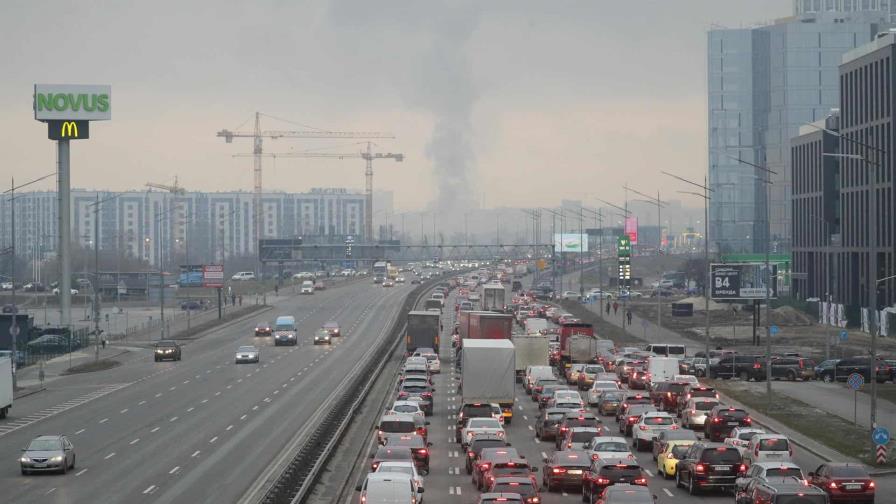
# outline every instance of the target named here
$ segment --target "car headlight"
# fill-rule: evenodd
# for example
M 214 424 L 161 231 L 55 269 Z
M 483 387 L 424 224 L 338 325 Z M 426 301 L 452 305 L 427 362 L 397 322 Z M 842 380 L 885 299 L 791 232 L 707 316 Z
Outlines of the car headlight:
M 52 463 L 53 462 L 60 462 L 63 460 L 63 456 L 55 456 L 50 459 Z
M 31 462 L 31 459 L 27 456 L 23 456 L 18 460 L 21 462 L 28 463 L 26 462 Z

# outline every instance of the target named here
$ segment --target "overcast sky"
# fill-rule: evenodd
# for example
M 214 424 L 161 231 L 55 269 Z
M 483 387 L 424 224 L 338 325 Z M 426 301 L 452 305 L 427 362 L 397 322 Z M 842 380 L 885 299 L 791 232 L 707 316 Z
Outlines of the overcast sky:
M 72 186 L 116 190 L 141 187 L 147 182 L 179 182 L 189 190 L 252 190 L 251 158 L 233 158 L 232 154 L 252 152 L 251 139 L 236 139 L 228 145 L 214 134 L 223 128 L 249 130 L 256 110 L 291 123 L 263 117 L 262 129 L 307 129 L 392 132 L 397 139 L 376 141 L 381 152 L 404 152 L 406 162 L 377 161 L 374 187 L 394 190 L 396 210 L 414 210 L 441 201 L 441 205 L 529 206 L 557 204 L 562 198 L 620 201 L 623 183 L 645 192 L 676 189 L 658 173 L 662 169 L 701 179 L 706 167 L 706 32 L 714 23 L 735 28 L 790 15 L 790 0 L 440 1 L 408 0 L 255 1 L 53 2 L 5 0 L 0 14 L 1 76 L 0 176 L 25 181 L 54 170 L 55 150 L 44 125 L 33 120 L 31 97 L 34 83 L 112 84 L 113 121 L 92 124 L 90 140 L 72 143 Z M 264 159 L 264 188 L 296 192 L 319 186 L 363 189 L 363 160 Z M 266 152 L 302 151 L 357 152 L 361 147 L 347 140 L 285 140 L 265 141 Z

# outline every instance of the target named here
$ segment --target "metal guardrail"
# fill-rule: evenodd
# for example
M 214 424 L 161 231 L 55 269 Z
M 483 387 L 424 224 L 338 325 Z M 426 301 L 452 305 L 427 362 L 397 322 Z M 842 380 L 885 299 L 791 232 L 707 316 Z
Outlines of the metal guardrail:
M 317 426 L 308 436 L 298 451 L 260 501 L 264 504 L 301 504 L 310 495 L 319 474 L 332 455 L 334 448 L 338 446 L 343 433 L 387 362 L 389 356 L 402 341 L 400 337 L 407 320 L 400 315 L 411 310 L 436 283 L 445 280 L 440 278 L 422 284 L 407 296 L 388 335 L 378 347 L 374 347 L 366 354 L 363 366 L 357 368 L 352 380 L 341 387 L 342 391 Z

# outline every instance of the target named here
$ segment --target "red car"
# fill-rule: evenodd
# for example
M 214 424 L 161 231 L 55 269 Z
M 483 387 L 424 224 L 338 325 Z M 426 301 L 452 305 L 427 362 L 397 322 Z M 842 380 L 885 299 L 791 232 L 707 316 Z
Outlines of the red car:
M 828 495 L 831 503 L 864 503 L 873 504 L 875 499 L 875 483 L 862 465 L 843 463 L 827 463 L 819 466 L 815 471 L 808 474 L 810 483 L 823 489 Z
M 259 322 L 255 327 L 255 336 L 272 336 L 272 329 L 271 325 L 267 322 Z

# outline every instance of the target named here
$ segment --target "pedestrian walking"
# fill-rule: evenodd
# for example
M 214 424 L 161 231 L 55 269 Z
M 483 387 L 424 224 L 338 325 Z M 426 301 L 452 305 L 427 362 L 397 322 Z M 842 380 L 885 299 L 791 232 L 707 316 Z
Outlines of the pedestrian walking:
M 275 284 L 274 288 L 275 294 L 276 295 L 280 294 L 279 293 L 279 286 Z
M 242 306 L 243 298 L 243 296 L 241 295 L 239 295 L 238 300 L 239 306 Z
M 611 305 L 609 301 L 609 299 L 606 304 L 606 314 L 609 315 L 611 309 Z
M 632 319 L 633 315 L 631 309 L 627 310 L 626 315 L 629 327 L 632 323 Z
M 618 302 L 614 301 L 613 304 L 613 312 L 614 316 L 617 314 L 619 305 L 618 306 Z
M 232 306 L 236 306 L 236 295 L 235 293 L 231 293 L 231 304 Z

